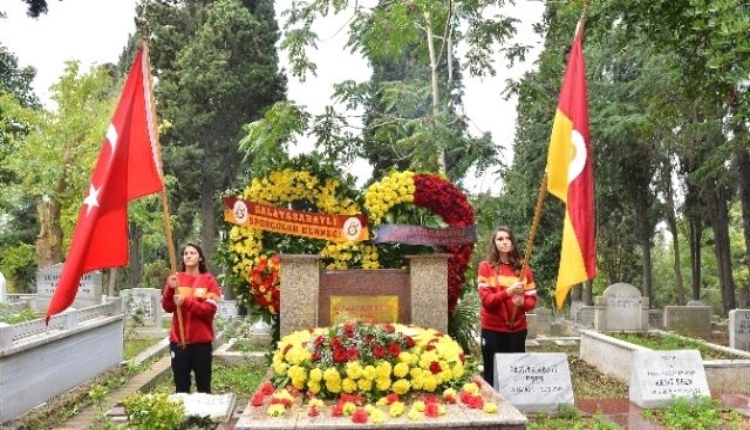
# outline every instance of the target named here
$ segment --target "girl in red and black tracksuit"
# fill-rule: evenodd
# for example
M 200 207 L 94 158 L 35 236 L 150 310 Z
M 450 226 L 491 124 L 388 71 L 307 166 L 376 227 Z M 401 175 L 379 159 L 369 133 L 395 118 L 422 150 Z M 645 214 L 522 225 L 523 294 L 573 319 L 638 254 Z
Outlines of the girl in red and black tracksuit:
M 496 353 L 524 353 L 527 333 L 527 322 L 525 314 L 536 306 L 537 296 L 532 271 L 528 267 L 522 275 L 522 263 L 515 238 L 509 227 L 499 227 L 492 234 L 486 259 L 479 264 L 477 279 L 481 304 L 480 312 L 483 364 L 483 377 L 488 384 L 496 386 L 494 379 L 494 358 Z
M 183 247 L 183 256 L 179 272 L 168 277 L 162 300 L 162 306 L 164 311 L 173 313 L 170 337 L 171 365 L 177 393 L 189 393 L 191 386 L 191 373 L 195 374 L 196 388 L 199 393 L 211 393 L 212 343 L 214 339 L 213 322 L 221 292 L 215 277 L 208 272 L 202 249 L 197 244 L 189 243 Z

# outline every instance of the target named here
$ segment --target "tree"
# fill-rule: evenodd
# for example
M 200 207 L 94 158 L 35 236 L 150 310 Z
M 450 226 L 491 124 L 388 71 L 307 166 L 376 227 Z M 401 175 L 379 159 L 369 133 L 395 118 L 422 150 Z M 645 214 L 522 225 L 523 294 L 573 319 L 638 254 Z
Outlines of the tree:
M 18 178 L 17 182 L 8 184 L 2 199 L 22 201 L 31 200 L 36 208 L 39 225 L 39 231 L 36 241 L 36 256 L 38 268 L 61 262 L 66 243 L 67 232 L 71 232 L 97 154 L 116 98 L 116 85 L 108 67 L 97 67 L 82 75 L 78 62 L 69 62 L 59 82 L 53 86 L 53 98 L 59 109 L 54 113 L 39 111 L 30 116 L 28 122 L 33 125 L 27 135 L 13 141 L 13 150 L 5 159 L 6 168 Z
M 680 64 L 679 78 L 683 88 L 688 97 L 701 100 L 710 117 L 714 118 L 715 112 L 720 109 L 717 119 L 726 125 L 722 131 L 722 138 L 709 141 L 712 146 L 720 142 L 719 149 L 706 162 L 706 168 L 697 169 L 698 175 L 724 179 L 725 162 L 731 162 L 738 173 L 739 196 L 742 205 L 745 243 L 750 245 L 750 157 L 748 153 L 748 131 L 746 126 L 750 112 L 750 100 L 747 96 L 748 80 L 750 73 L 750 43 L 745 36 L 750 30 L 750 22 L 747 18 L 750 6 L 745 2 L 738 0 L 718 2 L 666 2 L 655 5 L 651 2 L 638 0 L 626 4 L 619 2 L 606 2 L 607 15 L 619 17 L 626 26 L 633 31 L 643 31 L 648 34 L 656 49 L 675 54 Z M 729 262 L 720 261 L 725 273 L 721 276 L 725 310 L 734 305 L 734 290 Z M 721 194 L 706 201 L 718 205 L 714 213 L 726 213 L 726 194 L 723 190 Z M 727 257 L 728 243 L 723 243 L 729 236 L 723 232 L 717 236 L 717 243 L 724 251 L 716 251 L 723 259 Z M 750 269 L 750 248 L 745 249 L 745 263 Z M 720 227 L 714 222 L 713 229 Z
M 216 245 L 219 194 L 234 185 L 242 170 L 237 150 L 243 125 L 261 117 L 268 106 L 284 98 L 286 80 L 279 72 L 275 43 L 279 39 L 272 0 L 222 0 L 211 2 L 192 0 L 158 0 L 138 7 L 138 15 L 148 31 L 155 77 L 159 80 L 156 89 L 160 118 L 169 124 L 162 134 L 165 172 L 176 177 L 179 182 L 170 191 L 170 203 L 181 223 L 175 225 L 175 240 L 182 241 L 200 236 L 205 250 L 210 255 Z
M 457 79 L 459 69 L 454 57 L 454 47 L 462 43 L 468 48 L 463 68 L 473 75 L 495 74 L 495 70 L 490 60 L 495 48 L 505 43 L 515 32 L 515 19 L 504 16 L 485 17 L 483 10 L 490 8 L 500 8 L 506 3 L 502 0 L 484 0 L 480 1 L 454 0 L 443 2 L 416 0 L 400 2 L 383 1 L 371 9 L 355 2 L 323 0 L 312 2 L 295 2 L 288 14 L 286 37 L 280 46 L 289 52 L 292 74 L 302 78 L 309 72 L 315 73 L 315 66 L 306 54 L 306 48 L 314 46 L 318 36 L 311 29 L 316 17 L 351 11 L 349 49 L 368 58 L 380 76 L 374 79 L 373 84 L 346 81 L 338 87 L 334 97 L 344 101 L 351 110 L 365 103 L 380 110 L 379 115 L 370 114 L 368 120 L 371 130 L 361 139 L 344 138 L 323 141 L 326 152 L 342 153 L 347 157 L 378 154 L 387 165 L 388 158 L 421 170 L 437 171 L 458 180 L 468 169 L 466 158 L 478 165 L 480 172 L 497 162 L 497 153 L 488 135 L 468 140 L 464 134 L 466 119 L 454 113 L 460 98 L 460 87 Z M 511 62 L 523 57 L 526 47 L 515 44 L 499 48 Z M 392 75 L 399 78 L 391 81 L 388 73 L 405 66 L 417 68 L 413 73 Z M 447 163 L 453 158 L 455 171 L 450 172 Z

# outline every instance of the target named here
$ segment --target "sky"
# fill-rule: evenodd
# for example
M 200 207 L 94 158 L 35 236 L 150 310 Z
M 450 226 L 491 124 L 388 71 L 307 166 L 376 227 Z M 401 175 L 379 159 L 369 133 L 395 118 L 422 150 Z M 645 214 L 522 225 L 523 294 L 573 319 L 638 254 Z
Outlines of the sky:
M 117 61 L 130 33 L 134 31 L 134 11 L 136 0 L 49 0 L 49 13 L 34 20 L 26 16 L 25 3 L 19 0 L 5 0 L 0 7 L 9 17 L 0 21 L 0 42 L 16 55 L 21 66 L 33 66 L 38 72 L 33 84 L 35 92 L 47 106 L 54 107 L 49 101 L 49 87 L 60 78 L 67 60 L 79 60 L 86 71 L 91 65 Z M 505 61 L 499 53 L 494 60 L 498 73 L 495 77 L 480 79 L 464 75 L 464 112 L 470 120 L 469 132 L 474 136 L 491 131 L 495 144 L 509 149 L 513 143 L 516 115 L 516 98 L 505 101 L 501 95 L 507 78 L 517 78 L 532 68 L 541 48 L 542 39 L 532 31 L 532 25 L 541 19 L 544 6 L 542 1 L 518 0 L 515 6 L 506 6 L 502 13 L 519 19 L 517 39 L 533 47 L 525 62 L 508 69 Z M 318 66 L 317 76 L 308 76 L 305 82 L 289 77 L 287 98 L 307 107 L 312 114 L 321 114 L 330 101 L 333 84 L 349 79 L 362 82 L 370 77 L 370 70 L 365 60 L 345 50 L 346 34 L 345 24 L 350 15 L 343 14 L 318 21 L 314 27 L 320 38 L 318 49 L 309 55 Z M 496 177 L 488 174 L 476 179 L 467 179 L 465 185 L 473 192 L 489 192 L 496 194 L 501 188 Z M 373 172 L 367 162 L 359 161 L 348 168 L 361 185 Z M 309 140 L 301 138 L 292 153 L 309 151 L 313 145 Z M 277 16 L 291 5 L 291 0 L 276 0 Z M 503 151 L 504 160 L 508 165 L 513 160 L 510 151 Z M 281 67 L 289 64 L 281 52 Z

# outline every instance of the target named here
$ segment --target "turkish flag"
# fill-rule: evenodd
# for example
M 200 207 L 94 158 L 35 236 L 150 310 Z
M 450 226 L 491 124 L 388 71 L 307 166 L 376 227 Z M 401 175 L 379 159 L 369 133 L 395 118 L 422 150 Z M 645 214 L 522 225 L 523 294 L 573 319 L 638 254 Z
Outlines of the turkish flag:
M 564 202 L 566 207 L 562 238 L 561 256 L 556 287 L 556 305 L 560 309 L 573 285 L 592 279 L 596 276 L 596 255 L 594 213 L 595 209 L 592 158 L 590 142 L 585 65 L 582 43 L 582 27 L 576 33 L 563 81 L 553 126 L 547 164 L 548 191 Z
M 122 266 L 128 263 L 128 221 L 127 205 L 130 200 L 160 191 L 164 188 L 158 156 L 155 121 L 153 116 L 150 79 L 150 68 L 145 45 L 137 54 L 126 81 L 113 117 L 106 134 L 75 228 L 70 249 L 63 267 L 60 279 L 46 313 L 46 320 L 69 307 L 74 301 L 81 277 L 86 273 L 98 269 Z

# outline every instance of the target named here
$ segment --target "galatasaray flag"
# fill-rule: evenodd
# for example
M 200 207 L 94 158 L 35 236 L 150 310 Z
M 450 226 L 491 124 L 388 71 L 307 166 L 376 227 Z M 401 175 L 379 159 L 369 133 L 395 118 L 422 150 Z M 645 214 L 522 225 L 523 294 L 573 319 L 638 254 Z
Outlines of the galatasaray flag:
M 582 30 L 576 33 L 568 61 L 553 125 L 547 164 L 548 191 L 562 201 L 566 207 L 562 239 L 561 257 L 555 294 L 557 307 L 561 308 L 565 299 L 573 285 L 592 279 L 596 276 L 596 256 L 595 243 L 593 175 L 590 144 L 584 58 L 582 47 Z
M 80 279 L 85 273 L 99 269 L 126 265 L 128 261 L 128 219 L 127 206 L 129 201 L 159 191 L 164 187 L 157 154 L 155 121 L 153 116 L 149 65 L 145 45 L 137 54 L 126 81 L 113 117 L 105 136 L 86 196 L 80 209 L 69 252 L 65 261 L 59 282 L 47 310 L 46 321 L 52 316 L 63 311 L 73 303 L 78 289 Z

